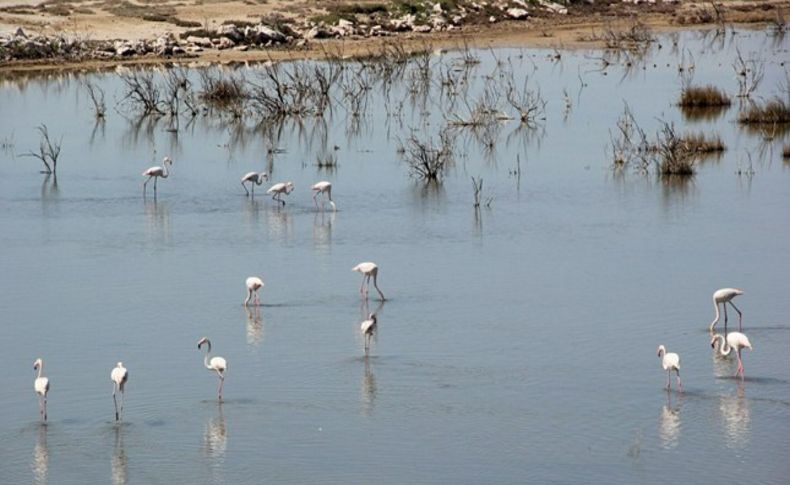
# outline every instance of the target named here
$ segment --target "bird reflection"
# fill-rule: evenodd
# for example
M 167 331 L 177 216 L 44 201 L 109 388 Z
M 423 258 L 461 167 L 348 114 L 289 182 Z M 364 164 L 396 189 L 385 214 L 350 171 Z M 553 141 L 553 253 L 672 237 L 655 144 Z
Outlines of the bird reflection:
M 313 228 L 313 240 L 314 244 L 317 249 L 326 249 L 331 246 L 332 236 L 332 228 L 335 218 L 335 212 L 333 211 L 327 214 L 326 211 L 321 210 L 315 214 Z
M 367 319 L 371 312 L 369 310 L 369 301 L 366 299 L 362 299 L 360 306 L 360 316 L 362 320 Z M 379 315 L 381 312 L 387 300 L 379 300 L 379 302 L 375 309 L 372 313 Z
M 679 402 L 673 409 L 671 400 L 672 396 L 672 392 L 667 392 L 667 402 L 662 408 L 659 417 L 659 425 L 658 430 L 661 443 L 663 448 L 670 449 L 677 446 L 681 428 L 680 409 Z
M 370 358 L 366 355 L 364 358 L 364 373 L 362 381 L 361 394 L 362 414 L 365 416 L 371 416 L 373 413 L 377 391 L 376 379 L 371 369 L 370 362 Z
M 248 225 L 256 225 L 259 223 L 260 219 L 261 208 L 265 205 L 263 202 L 247 198 L 245 206 L 245 214 Z
M 747 445 L 749 441 L 750 425 L 750 412 L 749 403 L 744 394 L 744 382 L 736 380 L 737 385 L 735 395 L 721 396 L 719 404 L 719 411 L 721 415 L 724 434 L 727 440 L 726 445 L 731 448 L 741 448 Z
M 170 242 L 171 237 L 170 224 L 170 209 L 169 204 L 157 202 L 156 198 L 144 198 L 144 205 L 147 227 L 151 234 L 163 239 L 163 242 Z
M 220 400 L 218 404 L 218 411 L 217 415 L 209 420 L 206 424 L 204 436 L 204 450 L 207 457 L 214 460 L 219 464 L 224 457 L 227 445 L 227 433 L 225 419 L 223 413 L 223 406 Z
M 36 444 L 33 451 L 33 456 L 31 466 L 33 473 L 33 484 L 46 484 L 48 475 L 48 466 L 49 456 L 47 442 L 47 425 L 44 423 L 40 423 L 38 431 L 38 436 Z
M 258 346 L 262 343 L 264 335 L 263 319 L 261 313 L 261 306 L 256 306 L 252 307 L 246 306 L 247 321 L 246 322 L 246 339 L 248 344 Z
M 292 224 L 290 212 L 278 204 L 278 205 L 271 207 L 267 214 L 267 222 L 271 236 L 274 238 L 281 239 L 286 241 L 292 238 Z
M 115 436 L 115 440 L 113 454 L 111 463 L 112 479 L 112 485 L 126 485 L 128 482 L 128 462 L 123 442 L 123 426 L 115 426 L 114 430 Z

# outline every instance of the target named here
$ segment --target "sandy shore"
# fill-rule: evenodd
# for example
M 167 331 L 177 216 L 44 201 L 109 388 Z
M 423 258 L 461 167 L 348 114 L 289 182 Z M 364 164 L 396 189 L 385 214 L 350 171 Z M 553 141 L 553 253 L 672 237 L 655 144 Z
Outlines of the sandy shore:
M 717 4 L 717 13 L 710 2 L 686 1 L 671 3 L 628 3 L 596 0 L 595 4 L 571 5 L 567 14 L 561 15 L 540 8 L 532 11 L 529 19 L 522 21 L 508 20 L 468 22 L 458 28 L 427 33 L 405 32 L 386 37 L 353 36 L 289 43 L 281 46 L 243 51 L 209 49 L 190 55 L 190 61 L 223 62 L 312 58 L 324 56 L 328 52 L 345 56 L 363 55 L 393 40 L 408 50 L 440 47 L 451 48 L 465 44 L 473 47 L 508 46 L 571 48 L 597 44 L 592 38 L 608 29 L 627 29 L 637 20 L 655 31 L 718 26 L 721 19 L 728 24 L 776 22 L 783 11 L 790 11 L 790 0 L 728 1 Z M 113 2 L 109 0 L 50 0 L 46 2 L 11 0 L 0 0 L 0 33 L 10 33 L 21 27 L 26 33 L 50 36 L 61 35 L 88 40 L 125 40 L 154 39 L 167 33 L 177 36 L 198 26 L 214 30 L 225 22 L 256 21 L 273 16 L 301 21 L 328 13 L 323 4 L 371 4 L 366 0 L 354 2 L 318 2 L 311 0 L 226 1 L 222 0 L 185 2 L 172 0 L 157 2 L 155 6 L 138 5 L 131 2 Z M 116 65 L 120 63 L 147 64 L 171 62 L 175 59 L 161 56 L 136 56 L 129 59 L 70 61 L 55 59 L 12 60 L 0 62 L 0 73 L 22 70 L 87 69 Z

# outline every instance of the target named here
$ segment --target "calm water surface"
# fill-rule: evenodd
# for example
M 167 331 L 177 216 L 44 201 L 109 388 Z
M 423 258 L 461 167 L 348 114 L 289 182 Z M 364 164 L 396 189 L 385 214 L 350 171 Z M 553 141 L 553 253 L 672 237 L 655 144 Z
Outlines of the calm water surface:
M 323 129 L 314 119 L 286 123 L 275 142 L 283 151 L 267 159 L 267 139 L 257 127 L 209 114 L 170 134 L 166 122 L 137 124 L 119 103 L 125 92 L 116 72 L 89 77 L 107 92 L 107 122 L 96 125 L 80 76 L 9 81 L 0 86 L 0 276 L 0 331 L 4 368 L 0 382 L 0 483 L 525 483 L 785 482 L 790 474 L 790 324 L 789 271 L 790 171 L 780 156 L 786 134 L 770 140 L 736 125 L 737 103 L 720 116 L 688 122 L 674 104 L 682 88 L 677 65 L 694 61 L 693 81 L 736 92 L 735 49 L 764 61 L 765 77 L 755 96 L 758 100 L 781 92 L 789 41 L 756 31 L 737 31 L 717 40 L 694 31 L 660 38 L 644 59 L 619 59 L 602 71 L 599 51 L 563 51 L 559 62 L 547 50 L 511 49 L 475 51 L 482 62 L 471 68 L 469 94 L 475 100 L 500 62 L 511 66 L 519 86 L 526 75 L 547 101 L 545 122 L 535 130 L 518 130 L 516 121 L 501 124 L 493 151 L 485 150 L 467 130 L 457 140 L 458 158 L 440 187 L 427 187 L 411 178 L 396 148 L 412 131 L 435 134 L 445 123 L 436 78 L 425 103 L 410 96 L 408 71 L 385 98 L 376 84 L 358 127 L 339 102 Z M 684 131 L 719 133 L 729 148 L 720 158 L 705 160 L 689 183 L 669 184 L 631 171 L 614 175 L 607 146 L 625 101 L 649 134 L 665 119 Z M 728 285 L 746 290 L 737 302 L 755 350 L 744 352 L 746 381 L 733 380 L 735 360 L 714 358 L 708 343 L 713 290 Z M 265 197 L 246 199 L 238 181 L 244 172 L 269 168 L 275 181 L 294 180 L 296 190 L 282 209 Z M 38 161 L 21 155 L 39 146 L 35 127 L 42 122 L 64 142 L 57 185 L 39 173 Z M 215 401 L 216 377 L 204 368 L 195 342 L 205 334 L 229 363 L 223 405 Z M 666 394 L 656 347 L 661 343 L 681 355 L 685 394 Z M 368 259 L 380 264 L 379 283 L 389 301 L 361 302 L 354 265 Z M 114 424 L 109 372 L 119 359 L 130 369 L 123 425 Z M 39 425 L 31 362 L 40 355 L 51 382 L 48 425 Z M 142 199 L 140 173 L 168 154 L 175 160 L 170 178 L 160 181 L 158 198 Z M 320 213 L 312 205 L 309 186 L 322 178 L 332 181 L 338 213 Z M 366 360 L 358 325 L 371 310 L 378 312 L 380 331 Z M 245 277 L 263 276 L 262 308 L 244 310 Z M 491 207 L 474 212 L 469 176 L 482 176 Z M 338 167 L 330 173 L 315 166 L 316 156 L 337 155 Z M 449 66 L 461 54 L 450 52 L 431 58 L 433 66 Z M 242 68 L 236 73 L 254 79 L 258 68 Z M 566 112 L 563 90 L 572 101 Z

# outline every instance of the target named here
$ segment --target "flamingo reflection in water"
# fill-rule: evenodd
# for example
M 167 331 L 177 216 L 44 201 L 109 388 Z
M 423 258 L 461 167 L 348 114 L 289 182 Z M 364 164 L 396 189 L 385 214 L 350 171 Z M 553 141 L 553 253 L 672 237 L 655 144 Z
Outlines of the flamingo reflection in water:
M 672 407 L 672 393 L 667 389 L 667 401 L 662 407 L 659 418 L 658 432 L 662 447 L 666 449 L 670 449 L 677 446 L 681 429 L 680 406 Z

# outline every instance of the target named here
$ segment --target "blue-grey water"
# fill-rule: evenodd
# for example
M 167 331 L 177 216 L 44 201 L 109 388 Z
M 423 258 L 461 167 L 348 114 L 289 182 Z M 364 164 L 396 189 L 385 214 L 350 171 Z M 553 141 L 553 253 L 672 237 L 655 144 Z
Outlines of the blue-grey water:
M 434 78 L 428 96 L 410 95 L 412 65 L 387 89 L 374 82 L 365 111 L 355 119 L 337 92 L 324 128 L 314 117 L 286 123 L 272 139 L 248 115 L 240 124 L 212 110 L 170 133 L 167 121 L 136 123 L 118 73 L 13 78 L 0 85 L 0 333 L 3 368 L 0 389 L 0 483 L 664 483 L 785 483 L 790 473 L 790 299 L 788 295 L 790 232 L 790 168 L 780 155 L 788 135 L 746 130 L 736 123 L 739 101 L 719 116 L 687 121 L 675 104 L 682 86 L 678 65 L 691 66 L 694 85 L 711 83 L 734 95 L 739 87 L 732 66 L 738 48 L 746 58 L 760 60 L 766 75 L 752 98 L 759 101 L 785 92 L 789 41 L 761 31 L 729 31 L 721 38 L 693 31 L 661 36 L 643 57 L 619 57 L 602 70 L 601 52 L 522 49 L 476 50 L 481 63 L 470 67 L 468 100 L 478 99 L 486 80 L 511 70 L 519 87 L 526 75 L 546 101 L 545 119 L 535 129 L 518 129 L 518 121 L 500 123 L 490 151 L 468 130 L 459 130 L 456 160 L 439 187 L 413 179 L 397 148 L 412 133 L 436 136 L 447 120 L 438 72 L 457 68 L 458 51 L 431 57 Z M 652 173 L 613 172 L 610 139 L 625 102 L 651 137 L 664 119 L 680 130 L 720 134 L 728 149 L 721 157 L 705 159 L 690 182 L 664 183 Z M 734 380 L 735 360 L 714 358 L 706 329 L 713 317 L 712 291 L 729 285 L 745 291 L 736 301 L 754 351 L 744 350 L 745 380 Z M 296 188 L 282 208 L 258 191 L 254 202 L 245 196 L 238 180 L 244 172 L 269 168 L 274 182 L 292 180 Z M 39 174 L 40 162 L 23 154 L 37 150 L 41 122 L 62 145 L 57 181 Z M 210 336 L 215 354 L 228 359 L 224 404 L 216 403 L 216 376 L 206 369 L 196 342 Z M 387 302 L 361 301 L 355 264 L 375 260 Z M 668 392 L 656 350 L 659 343 L 680 354 L 685 393 Z M 130 369 L 122 425 L 115 425 L 109 373 L 118 360 Z M 171 176 L 158 184 L 158 197 L 142 197 L 140 173 L 169 154 L 174 160 Z M 47 426 L 40 425 L 31 363 L 42 356 L 50 383 Z M 322 179 L 331 180 L 338 213 L 316 211 L 308 186 Z M 108 109 L 106 121 L 97 124 L 83 82 L 87 79 L 105 90 Z M 263 277 L 262 308 L 244 309 L 244 279 L 252 274 Z M 373 310 L 379 314 L 379 331 L 366 360 L 358 324 Z M 491 205 L 475 212 L 470 176 L 484 178 L 483 196 Z M 338 158 L 335 170 L 316 168 L 316 159 L 331 154 Z M 232 72 L 253 80 L 262 68 L 250 66 Z

